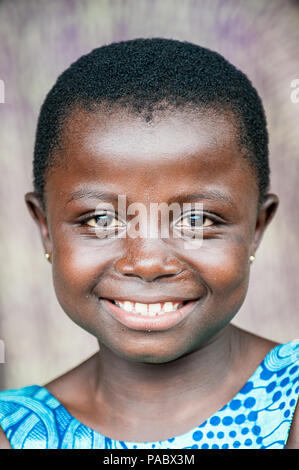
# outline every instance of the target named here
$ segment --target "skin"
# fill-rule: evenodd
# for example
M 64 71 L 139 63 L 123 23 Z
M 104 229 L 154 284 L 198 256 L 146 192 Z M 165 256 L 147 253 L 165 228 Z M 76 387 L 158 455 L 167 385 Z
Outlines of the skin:
M 45 212 L 35 193 L 27 193 L 25 199 L 31 214 L 39 228 L 45 252 L 51 253 L 54 286 L 58 300 L 66 313 L 73 321 L 98 338 L 100 351 L 83 363 L 45 386 L 79 421 L 111 438 L 126 441 L 147 441 L 162 440 L 187 432 L 216 412 L 238 392 L 265 356 L 277 344 L 236 328 L 229 323 L 245 301 L 250 273 L 249 256 L 255 254 L 265 231 L 280 204 L 277 195 L 269 193 L 261 209 L 257 211 L 258 191 L 255 173 L 241 156 L 233 120 L 223 115 L 201 115 L 178 111 L 167 112 L 148 122 L 123 110 L 94 114 L 77 109 L 66 122 L 61 146 L 56 151 L 57 163 L 47 175 Z M 126 195 L 127 203 L 142 202 L 148 209 L 150 202 L 169 202 L 178 200 L 178 196 L 218 189 L 230 198 L 232 203 L 199 199 L 209 220 L 215 221 L 217 213 L 222 224 L 204 228 L 202 245 L 197 249 L 186 249 L 182 239 L 121 238 L 99 239 L 86 224 L 79 225 L 78 220 L 91 218 L 95 209 L 105 209 L 110 201 L 87 197 L 70 200 L 72 194 L 83 187 L 87 189 Z M 164 331 L 136 331 L 125 326 L 112 317 L 103 304 L 102 298 L 131 299 L 151 303 L 163 298 L 178 300 L 178 295 L 182 299 L 200 299 L 184 321 Z M 288 445 L 296 445 L 296 417 L 293 424 Z M 2 447 L 10 447 L 7 439 L 2 435 Z M 117 200 L 112 205 L 117 209 Z

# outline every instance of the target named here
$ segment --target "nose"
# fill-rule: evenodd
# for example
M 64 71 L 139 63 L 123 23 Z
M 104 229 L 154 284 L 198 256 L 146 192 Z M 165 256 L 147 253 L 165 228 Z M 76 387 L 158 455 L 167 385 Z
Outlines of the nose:
M 138 239 L 134 241 L 123 257 L 119 258 L 115 264 L 115 268 L 121 275 L 128 276 L 134 276 L 146 281 L 153 281 L 159 278 L 170 277 L 178 275 L 183 271 L 183 267 L 180 261 L 173 256 L 170 256 L 162 246 L 163 242 L 162 241 L 150 242 Z

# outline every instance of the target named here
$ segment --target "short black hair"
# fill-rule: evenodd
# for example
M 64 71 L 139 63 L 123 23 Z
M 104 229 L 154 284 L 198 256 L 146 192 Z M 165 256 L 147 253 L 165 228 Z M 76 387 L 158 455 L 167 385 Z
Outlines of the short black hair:
M 268 157 L 268 136 L 266 119 L 262 101 L 247 76 L 216 52 L 192 43 L 162 38 L 140 38 L 102 46 L 81 57 L 59 76 L 56 82 L 47 95 L 41 108 L 36 133 L 33 168 L 34 178 L 34 189 L 44 205 L 45 176 L 48 168 L 55 163 L 53 154 L 61 136 L 65 119 L 76 105 L 93 112 L 97 105 L 112 106 L 125 106 L 133 112 L 142 113 L 147 121 L 151 119 L 155 110 L 170 107 L 189 107 L 200 110 L 210 109 L 218 111 L 228 110 L 234 114 L 237 122 L 239 140 L 244 151 L 243 155 L 255 171 L 259 193 L 259 206 L 263 203 L 270 185 L 270 173 Z

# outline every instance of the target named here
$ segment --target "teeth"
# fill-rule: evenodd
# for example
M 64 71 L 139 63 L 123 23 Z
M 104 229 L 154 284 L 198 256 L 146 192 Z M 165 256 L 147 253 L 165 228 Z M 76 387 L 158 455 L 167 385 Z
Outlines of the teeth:
M 165 312 L 169 312 L 173 310 L 174 309 L 173 304 L 172 302 L 166 302 L 165 301 L 164 306 L 163 308 Z
M 160 304 L 161 303 L 155 303 L 153 304 L 148 304 L 149 316 L 155 316 L 156 313 L 160 312 L 161 309 Z
M 135 310 L 141 313 L 147 313 L 148 309 L 147 308 L 147 304 L 140 303 L 136 302 L 135 305 Z
M 130 301 L 125 301 L 123 304 L 122 308 L 126 310 L 127 311 L 131 311 L 135 308 L 134 307 L 133 303 L 129 302 Z
M 123 301 L 119 301 L 115 300 L 115 304 L 121 308 L 129 312 L 140 314 L 144 316 L 148 316 L 152 317 L 158 315 L 162 315 L 165 313 L 177 310 L 182 303 L 178 302 L 169 302 L 149 304 L 145 304 L 137 302 Z

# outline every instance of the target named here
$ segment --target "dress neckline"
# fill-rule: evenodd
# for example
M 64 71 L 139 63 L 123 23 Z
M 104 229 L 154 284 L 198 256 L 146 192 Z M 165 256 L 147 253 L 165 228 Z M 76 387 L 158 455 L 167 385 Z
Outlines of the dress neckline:
M 143 444 L 154 445 L 158 443 L 163 445 L 178 439 L 186 440 L 194 434 L 199 428 L 204 427 L 207 422 L 231 405 L 231 404 L 239 399 L 247 389 L 252 387 L 254 380 L 261 370 L 264 362 L 268 357 L 277 351 L 284 344 L 278 344 L 271 349 L 262 360 L 248 379 L 235 395 L 223 406 L 213 413 L 205 420 L 203 422 L 184 433 L 170 437 L 166 439 L 153 441 L 130 441 L 118 440 L 107 436 L 81 422 L 68 411 L 59 401 L 46 387 L 37 385 L 39 388 L 47 392 L 47 393 L 58 405 L 62 407 L 69 418 L 79 426 L 81 426 L 88 431 L 93 433 L 103 439 L 107 439 L 114 442 L 133 445 L 136 444 L 136 446 Z

